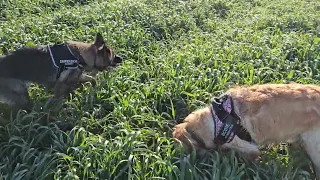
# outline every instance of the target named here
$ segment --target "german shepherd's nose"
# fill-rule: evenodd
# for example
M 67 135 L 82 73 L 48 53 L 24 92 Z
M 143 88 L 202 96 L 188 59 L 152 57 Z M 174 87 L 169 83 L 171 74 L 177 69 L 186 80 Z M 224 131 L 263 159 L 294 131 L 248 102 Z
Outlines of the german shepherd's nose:
M 114 62 L 117 63 L 122 63 L 123 62 L 123 58 L 121 56 L 117 55 L 115 55 L 115 57 Z

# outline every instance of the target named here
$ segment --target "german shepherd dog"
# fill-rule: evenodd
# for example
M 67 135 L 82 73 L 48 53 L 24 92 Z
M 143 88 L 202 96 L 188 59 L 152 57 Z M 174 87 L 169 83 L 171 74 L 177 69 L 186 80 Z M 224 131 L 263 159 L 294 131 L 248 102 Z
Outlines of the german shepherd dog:
M 84 71 L 93 72 L 103 71 L 117 66 L 121 64 L 123 59 L 114 52 L 111 48 L 107 46 L 101 34 L 97 33 L 94 43 L 89 43 L 70 41 L 60 44 L 55 44 L 50 46 L 42 45 L 31 47 L 21 48 L 5 56 L 0 56 L 0 102 L 14 107 L 15 110 L 23 109 L 28 111 L 31 106 L 30 98 L 28 93 L 27 84 L 30 83 L 35 83 L 47 86 L 53 93 L 52 99 L 56 99 L 70 93 L 82 83 L 87 82 L 94 82 L 94 78 L 83 73 Z
M 313 163 L 317 178 L 320 178 L 320 87 L 316 85 L 305 85 L 294 83 L 289 84 L 268 84 L 248 86 L 239 86 L 231 88 L 220 96 L 213 99 L 212 104 L 197 110 L 188 115 L 183 122 L 174 127 L 173 136 L 176 140 L 182 144 L 185 151 L 190 152 L 193 148 L 201 155 L 208 149 L 224 150 L 233 149 L 250 160 L 255 160 L 260 159 L 259 145 L 265 145 L 273 143 L 287 142 L 291 143 L 296 142 L 296 146 L 301 144 Z

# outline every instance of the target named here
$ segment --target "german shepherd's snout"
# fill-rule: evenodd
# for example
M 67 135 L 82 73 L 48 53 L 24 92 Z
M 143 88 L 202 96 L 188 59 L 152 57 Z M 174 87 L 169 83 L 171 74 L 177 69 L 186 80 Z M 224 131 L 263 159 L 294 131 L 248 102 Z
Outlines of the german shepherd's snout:
M 123 62 L 124 61 L 122 57 L 117 54 L 115 56 L 114 62 L 115 60 L 115 63 L 119 64 Z

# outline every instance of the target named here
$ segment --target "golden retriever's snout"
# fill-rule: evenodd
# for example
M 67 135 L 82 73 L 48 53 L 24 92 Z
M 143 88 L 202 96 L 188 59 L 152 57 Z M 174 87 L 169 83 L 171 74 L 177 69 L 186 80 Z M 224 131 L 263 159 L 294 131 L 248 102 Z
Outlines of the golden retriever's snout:
M 184 137 L 184 129 L 180 127 L 175 126 L 173 130 L 174 130 L 173 133 L 173 138 L 180 140 L 183 135 Z
M 177 125 L 173 128 L 173 138 L 178 142 L 179 142 L 183 143 L 183 139 L 185 139 L 184 128 L 179 125 L 181 124 Z
M 191 143 L 188 138 L 186 134 L 185 125 L 185 123 L 181 123 L 183 124 L 176 125 L 173 129 L 173 138 L 178 141 L 177 142 L 182 144 L 184 151 L 186 151 L 188 153 L 192 150 L 192 146 Z

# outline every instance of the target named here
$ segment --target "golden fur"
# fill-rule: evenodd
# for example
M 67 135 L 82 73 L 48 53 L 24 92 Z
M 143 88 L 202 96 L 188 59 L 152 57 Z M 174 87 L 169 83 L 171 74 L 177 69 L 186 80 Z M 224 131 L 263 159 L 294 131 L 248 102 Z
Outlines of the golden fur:
M 305 85 L 293 83 L 294 84 L 271 84 L 255 85 L 248 87 L 244 86 L 234 87 L 225 92 L 232 97 L 234 105 L 235 113 L 241 118 L 241 124 L 250 134 L 255 143 L 252 143 L 241 139 L 237 136 L 229 143 L 222 144 L 221 148 L 234 149 L 242 154 L 246 157 L 252 160 L 258 158 L 260 153 L 257 145 L 266 145 L 271 143 L 288 142 L 292 142 L 297 140 L 301 140 L 307 153 L 310 157 L 316 169 L 317 176 L 320 176 L 320 157 L 318 145 L 320 149 L 320 86 L 314 85 Z M 183 146 L 186 151 L 190 151 L 192 144 L 198 152 L 203 148 L 214 148 L 218 147 L 213 143 L 214 138 L 215 128 L 209 106 L 193 112 L 185 118 L 184 122 L 178 125 L 174 128 L 173 137 L 182 142 Z M 191 133 L 195 134 L 205 143 L 205 147 L 201 147 L 197 141 L 191 137 Z

